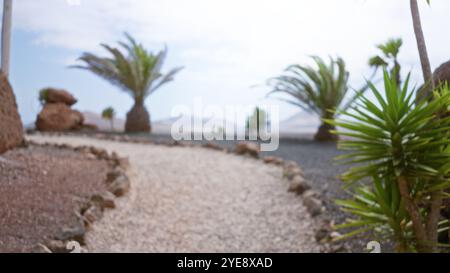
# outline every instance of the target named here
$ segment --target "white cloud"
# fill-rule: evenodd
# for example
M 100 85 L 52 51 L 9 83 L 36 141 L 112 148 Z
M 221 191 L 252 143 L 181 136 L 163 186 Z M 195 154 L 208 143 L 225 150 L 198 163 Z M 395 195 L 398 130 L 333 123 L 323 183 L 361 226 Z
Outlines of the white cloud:
M 364 75 L 368 75 L 367 58 L 377 52 L 373 45 L 394 36 L 402 37 L 405 42 L 401 57 L 406 69 L 414 69 L 414 74 L 419 82 L 420 76 L 418 58 L 409 11 L 409 1 L 373 0 L 162 0 L 82 0 L 79 5 L 71 5 L 65 0 L 15 0 L 15 28 L 34 32 L 37 38 L 35 42 L 43 46 L 52 46 L 69 49 L 68 58 L 84 50 L 97 51 L 99 42 L 113 42 L 121 38 L 122 32 L 128 31 L 152 48 L 161 48 L 166 42 L 170 48 L 169 65 L 184 65 L 188 68 L 177 79 L 184 82 L 177 87 L 184 90 L 180 98 L 186 99 L 186 92 L 207 97 L 206 101 L 220 100 L 229 103 L 239 99 L 244 103 L 263 97 L 267 90 L 248 91 L 250 85 L 265 83 L 265 79 L 278 73 L 288 64 L 305 61 L 310 54 L 343 56 L 351 70 L 354 82 L 361 83 Z M 422 3 L 421 8 L 432 64 L 436 66 L 449 58 L 448 46 L 450 37 L 444 33 L 450 11 L 450 2 L 443 0 L 434 0 L 430 9 Z

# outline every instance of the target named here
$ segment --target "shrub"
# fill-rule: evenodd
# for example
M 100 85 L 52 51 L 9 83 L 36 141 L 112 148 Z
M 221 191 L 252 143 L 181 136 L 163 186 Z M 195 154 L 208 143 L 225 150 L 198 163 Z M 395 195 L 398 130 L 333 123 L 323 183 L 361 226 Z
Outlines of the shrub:
M 44 88 L 39 91 L 39 95 L 38 99 L 41 104 L 41 105 L 45 105 L 47 102 L 48 98 L 48 94 L 49 88 Z
M 350 152 L 337 158 L 352 164 L 359 164 L 341 176 L 353 194 L 353 199 L 336 201 L 345 210 L 355 215 L 356 218 L 339 227 L 352 227 L 357 229 L 346 235 L 348 236 L 372 230 L 379 234 L 393 238 L 397 243 L 397 251 L 431 252 L 436 250 L 439 230 L 447 228 L 448 222 L 439 222 L 442 200 L 445 196 L 444 190 L 450 188 L 450 117 L 445 117 L 450 105 L 450 93 L 448 87 L 434 93 L 433 99 L 416 104 L 408 85 L 409 75 L 402 87 L 397 86 L 397 80 L 384 70 L 384 98 L 373 84 L 369 83 L 378 105 L 363 96 L 357 99 L 356 106 L 341 114 L 347 119 L 326 121 L 343 129 L 336 134 L 351 138 L 338 143 L 339 148 Z M 370 185 L 362 185 L 361 181 L 367 178 L 371 179 Z

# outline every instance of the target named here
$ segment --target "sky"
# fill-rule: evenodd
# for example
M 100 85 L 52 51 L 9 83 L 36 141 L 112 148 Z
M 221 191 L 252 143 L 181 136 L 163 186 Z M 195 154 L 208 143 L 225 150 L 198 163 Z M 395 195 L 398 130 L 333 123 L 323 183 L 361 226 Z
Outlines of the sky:
M 133 105 L 132 99 L 118 88 L 87 72 L 68 68 L 85 51 L 104 55 L 99 43 L 113 44 L 123 39 L 123 33 L 128 32 L 150 49 L 157 52 L 166 45 L 169 51 L 163 72 L 180 65 L 186 68 L 176 76 L 175 81 L 163 87 L 147 99 L 146 104 L 154 121 L 171 117 L 171 110 L 178 105 L 193 105 L 194 98 L 201 98 L 205 105 L 250 105 L 273 104 L 280 106 L 280 118 L 284 119 L 299 112 L 298 108 L 265 96 L 270 90 L 265 84 L 267 79 L 281 73 L 286 66 L 296 63 L 309 63 L 309 55 L 328 56 L 341 56 L 346 62 L 351 75 L 351 85 L 357 89 L 372 72 L 367 65 L 369 57 L 378 53 L 375 45 L 395 36 L 403 38 L 404 44 L 399 57 L 405 73 L 411 71 L 414 83 L 421 84 L 422 80 L 419 59 L 407 0 L 188 0 L 14 0 L 11 67 L 11 82 L 17 97 L 20 113 L 25 124 L 33 123 L 40 108 L 37 98 L 39 89 L 46 87 L 64 88 L 74 94 L 80 100 L 74 107 L 80 110 L 98 112 L 111 105 L 122 118 Z M 450 35 L 443 33 L 449 25 L 450 0 L 433 0 L 430 8 L 423 0 L 420 4 L 423 26 L 433 69 L 450 58 Z

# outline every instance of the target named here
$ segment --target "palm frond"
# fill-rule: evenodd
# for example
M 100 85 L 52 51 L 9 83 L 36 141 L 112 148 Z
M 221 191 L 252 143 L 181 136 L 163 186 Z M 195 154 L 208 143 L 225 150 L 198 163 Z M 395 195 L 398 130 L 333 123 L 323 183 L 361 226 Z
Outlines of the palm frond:
M 85 65 L 76 65 L 71 67 L 90 71 L 100 77 L 119 87 L 123 90 L 127 92 L 137 101 L 143 102 L 145 98 L 167 83 L 173 80 L 175 75 L 183 68 L 172 69 L 167 73 L 161 72 L 167 53 L 167 48 L 165 48 L 156 55 L 146 50 L 143 45 L 138 43 L 131 35 L 125 32 L 126 42 L 117 42 L 123 50 L 104 44 L 100 45 L 111 55 L 107 57 L 100 57 L 90 53 L 85 53 L 78 59 Z
M 276 93 L 283 93 L 292 97 L 292 100 L 282 99 L 282 100 L 297 106 L 310 112 L 316 113 L 321 117 L 327 117 L 334 116 L 333 111 L 338 110 L 344 110 L 350 106 L 354 100 L 367 90 L 367 86 L 359 91 L 347 102 L 347 95 L 351 89 L 349 85 L 349 73 L 346 69 L 345 61 L 341 58 L 334 59 L 330 57 L 328 62 L 317 56 L 311 56 L 316 66 L 294 64 L 286 68 L 283 74 L 268 81 L 268 85 L 273 88 L 269 95 Z

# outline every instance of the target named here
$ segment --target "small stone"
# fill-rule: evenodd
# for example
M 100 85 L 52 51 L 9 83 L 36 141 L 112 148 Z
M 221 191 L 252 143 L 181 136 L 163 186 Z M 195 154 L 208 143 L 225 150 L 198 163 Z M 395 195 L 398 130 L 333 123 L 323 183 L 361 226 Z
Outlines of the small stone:
M 315 234 L 315 238 L 317 242 L 322 242 L 326 240 L 328 238 L 329 234 L 329 230 L 325 228 L 321 228 L 317 230 Z
M 292 161 L 286 161 L 284 165 L 284 168 L 288 169 L 289 168 L 293 168 L 298 167 L 298 166 L 297 162 L 290 160 Z
M 114 170 L 107 173 L 107 177 L 106 181 L 109 185 L 111 183 L 119 177 L 124 175 L 124 171 L 120 168 L 115 168 Z
M 53 253 L 67 253 L 68 251 L 66 248 L 66 243 L 60 240 L 49 240 L 46 245 L 47 245 L 48 249 Z
M 109 156 L 107 151 L 106 150 L 93 147 L 91 147 L 90 150 L 91 153 L 95 155 L 98 159 L 107 159 L 105 160 L 109 159 Z
M 289 190 L 289 192 L 293 192 L 300 195 L 311 188 L 302 176 L 298 175 L 294 176 L 296 177 L 293 177 L 290 183 Z
M 320 198 L 320 194 L 317 192 L 313 190 L 309 190 L 305 191 L 302 195 L 303 199 L 304 198 L 314 197 L 318 199 Z
M 42 244 L 37 244 L 31 251 L 31 253 L 52 253 L 52 251 L 46 246 Z
M 303 171 L 299 166 L 293 166 L 284 169 L 284 175 L 287 179 L 291 180 L 292 179 L 296 176 L 304 176 L 304 172 Z
M 348 252 L 346 246 L 343 244 L 334 244 L 330 245 L 328 252 L 331 253 L 344 253 Z
M 253 157 L 257 158 L 259 157 L 260 147 L 258 144 L 251 142 L 240 142 L 240 143 L 236 145 L 235 152 L 236 154 L 241 155 L 247 154 Z
M 97 160 L 97 157 L 93 154 L 89 152 L 90 153 L 85 153 L 86 158 L 90 160 Z
M 64 241 L 76 241 L 83 245 L 85 244 L 85 237 L 86 230 L 83 224 L 84 223 L 81 223 L 75 227 L 68 228 L 64 228 L 61 233 L 61 234 L 55 237 L 57 240 Z
M 108 191 L 103 191 L 105 192 L 98 193 L 92 196 L 91 199 L 92 203 L 96 204 L 97 205 L 102 208 L 108 208 L 112 209 L 116 207 L 115 202 L 115 197 L 112 193 Z
M 308 196 L 305 198 L 304 196 L 303 201 L 303 203 L 305 207 L 306 207 L 309 214 L 313 217 L 320 215 L 323 211 L 323 209 L 322 202 L 318 199 L 312 196 Z
M 118 197 L 124 196 L 125 194 L 129 192 L 130 188 L 131 185 L 129 179 L 124 175 L 122 175 L 118 177 L 109 185 L 109 191 Z
M 128 168 L 130 165 L 129 158 L 127 157 L 123 157 L 119 158 L 113 160 L 114 165 L 120 167 L 124 168 Z
M 330 238 L 333 240 L 335 240 L 342 237 L 342 236 L 343 235 L 338 232 L 334 231 L 330 233 Z
M 84 220 L 86 221 L 88 225 L 91 225 L 96 221 L 100 220 L 103 216 L 103 212 L 101 208 L 97 206 L 92 206 L 86 210 L 83 215 Z
M 208 142 L 208 143 L 201 145 L 205 148 L 221 151 L 224 149 L 224 148 L 220 146 L 217 144 L 210 142 Z
M 264 157 L 263 161 L 265 162 L 263 163 L 269 164 L 282 165 L 283 163 L 283 159 L 279 158 L 280 157 L 271 156 L 268 156 Z

